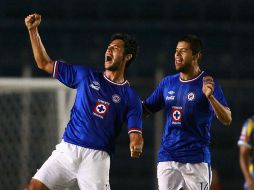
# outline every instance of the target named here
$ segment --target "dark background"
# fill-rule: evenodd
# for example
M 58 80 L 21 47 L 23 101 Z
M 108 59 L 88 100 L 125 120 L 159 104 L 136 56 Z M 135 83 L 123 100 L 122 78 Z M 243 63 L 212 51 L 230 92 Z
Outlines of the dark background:
M 99 1 L 77 0 L 70 1 L 64 0 L 38 1 L 26 0 L 17 1 L 13 0 L 0 0 L 0 77 L 19 77 L 26 76 L 25 69 L 29 71 L 31 77 L 49 77 L 44 73 L 37 69 L 34 62 L 27 30 L 24 24 L 24 19 L 28 14 L 36 12 L 42 15 L 42 22 L 40 26 L 40 34 L 49 55 L 53 59 L 62 59 L 70 63 L 81 64 L 86 64 L 96 69 L 103 70 L 104 53 L 111 35 L 116 32 L 125 32 L 134 36 L 140 44 L 140 52 L 138 58 L 129 69 L 127 75 L 136 91 L 142 99 L 149 95 L 156 85 L 155 76 L 155 71 L 160 68 L 165 75 L 175 73 L 173 61 L 173 55 L 177 39 L 186 34 L 196 34 L 202 39 L 204 46 L 201 68 L 211 73 L 212 76 L 219 80 L 232 111 L 233 121 L 230 128 L 223 128 L 215 119 L 212 128 L 211 146 L 213 165 L 218 171 L 222 187 L 226 190 L 242 189 L 243 178 L 239 167 L 237 142 L 241 127 L 245 119 L 253 114 L 254 80 L 254 42 L 254 15 L 253 11 L 254 5 L 253 0 L 223 0 L 219 1 L 207 0 L 190 0 L 186 1 L 172 0 L 168 1 L 158 0 L 138 0 L 134 1 L 120 0 L 105 0 Z M 156 151 L 154 135 L 156 133 L 154 117 L 144 121 L 145 150 L 142 158 L 138 160 L 132 160 L 129 155 L 128 140 L 125 128 L 117 143 L 117 152 L 112 161 L 111 176 L 111 189 L 151 190 L 156 189 Z M 37 160 L 33 160 L 38 168 L 48 156 L 54 145 Z M 31 167 L 31 178 L 37 167 Z M 13 184 L 19 180 L 14 178 Z

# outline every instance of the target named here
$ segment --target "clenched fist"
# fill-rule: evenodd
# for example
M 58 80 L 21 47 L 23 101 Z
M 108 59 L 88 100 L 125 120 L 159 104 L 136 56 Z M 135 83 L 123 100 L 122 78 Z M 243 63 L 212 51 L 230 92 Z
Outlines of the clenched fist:
M 134 158 L 139 158 L 141 156 L 144 142 L 143 143 L 143 138 L 142 134 L 136 133 L 132 133 L 128 136 L 130 136 L 130 145 L 131 157 Z
M 213 94 L 214 88 L 214 82 L 212 77 L 210 76 L 205 76 L 207 77 L 203 77 L 203 85 L 202 90 L 205 96 L 208 98 Z
M 41 21 L 41 15 L 40 15 L 36 13 L 29 15 L 25 18 L 25 23 L 28 29 L 29 30 L 33 29 L 39 26 L 39 25 Z

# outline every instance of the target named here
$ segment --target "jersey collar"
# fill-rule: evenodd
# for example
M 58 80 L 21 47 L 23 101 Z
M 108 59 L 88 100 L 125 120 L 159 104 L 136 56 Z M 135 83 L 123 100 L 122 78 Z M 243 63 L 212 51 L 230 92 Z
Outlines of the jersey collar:
M 198 76 L 192 79 L 188 80 L 183 80 L 180 78 L 180 74 L 179 76 L 179 80 L 184 83 L 189 82 L 191 82 L 197 80 L 204 72 L 203 70 Z
M 106 77 L 106 76 L 103 72 L 103 77 L 109 82 L 116 85 L 124 85 L 128 83 L 128 81 L 126 80 L 121 83 L 117 83 L 113 81 Z

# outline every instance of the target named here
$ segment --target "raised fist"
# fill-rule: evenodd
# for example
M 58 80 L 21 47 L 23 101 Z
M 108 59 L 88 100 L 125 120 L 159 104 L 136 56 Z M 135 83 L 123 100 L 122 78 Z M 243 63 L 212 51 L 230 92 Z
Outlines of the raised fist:
M 34 28 L 38 27 L 41 21 L 41 15 L 40 15 L 36 13 L 29 15 L 25 18 L 25 23 L 29 31 L 30 30 Z

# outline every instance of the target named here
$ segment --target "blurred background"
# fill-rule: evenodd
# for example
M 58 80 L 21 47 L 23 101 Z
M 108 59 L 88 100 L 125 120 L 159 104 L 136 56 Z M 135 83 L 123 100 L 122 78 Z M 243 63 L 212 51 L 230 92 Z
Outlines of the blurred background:
M 232 111 L 233 121 L 230 128 L 225 128 L 214 119 L 211 135 L 212 167 L 216 168 L 221 186 L 223 190 L 242 190 L 243 178 L 239 167 L 237 142 L 243 121 L 254 113 L 254 24 L 254 0 L 223 0 L 219 1 L 207 0 L 190 0 L 186 1 L 172 0 L 168 1 L 158 0 L 103 0 L 99 1 L 85 0 L 56 0 L 46 1 L 38 0 L 34 1 L 30 0 L 0 0 L 0 148 L 0 183 L 1 189 L 22 189 L 54 149 L 55 144 L 59 142 L 62 131 L 67 121 L 72 102 L 73 92 L 50 80 L 49 76 L 36 68 L 24 19 L 28 14 L 36 12 L 42 15 L 42 22 L 40 26 L 40 34 L 49 55 L 53 59 L 61 59 L 74 64 L 85 64 L 99 70 L 103 70 L 104 55 L 110 36 L 116 32 L 125 32 L 134 36 L 140 44 L 140 52 L 136 60 L 127 72 L 127 77 L 133 87 L 142 99 L 150 94 L 162 76 L 175 73 L 174 66 L 174 52 L 177 39 L 186 34 L 196 34 L 202 39 L 204 47 L 201 68 L 208 72 L 219 81 Z M 130 159 L 127 131 L 125 125 L 117 142 L 116 155 L 112 158 L 110 180 L 112 190 L 157 190 L 156 166 L 157 150 L 164 121 L 162 112 L 144 121 L 144 128 L 145 146 L 142 158 L 137 160 Z M 48 88 L 41 87 L 46 81 Z

